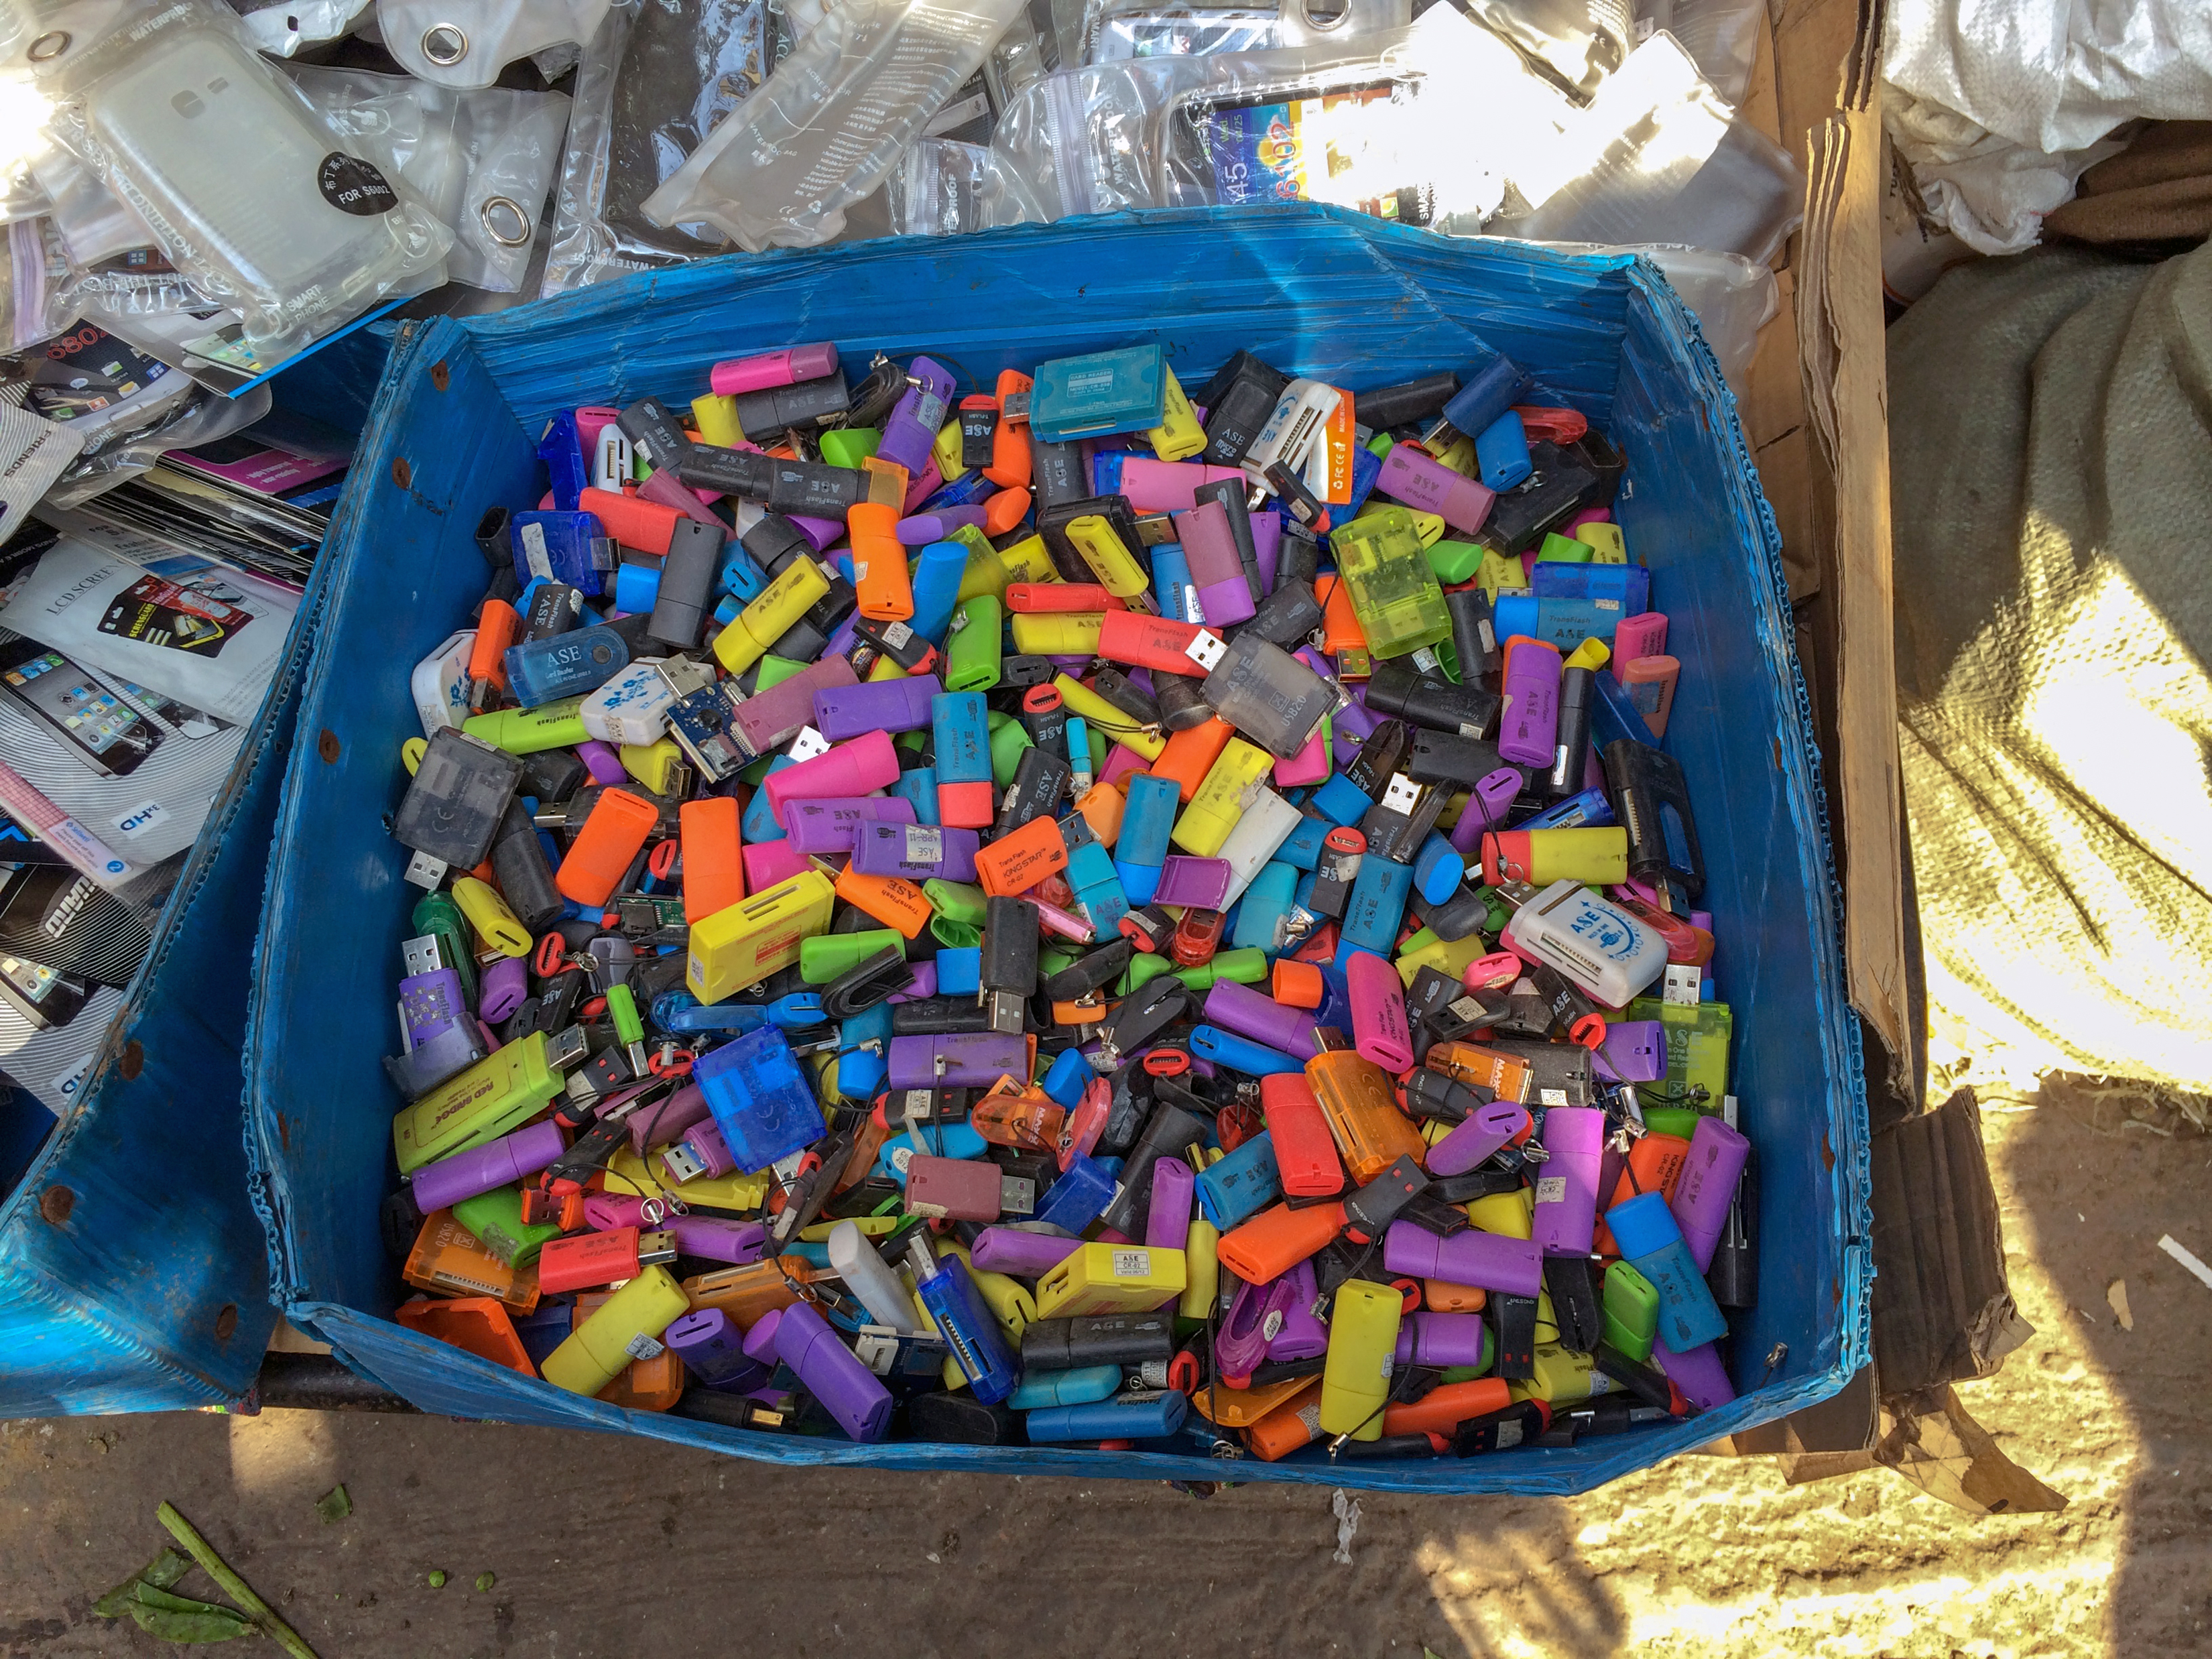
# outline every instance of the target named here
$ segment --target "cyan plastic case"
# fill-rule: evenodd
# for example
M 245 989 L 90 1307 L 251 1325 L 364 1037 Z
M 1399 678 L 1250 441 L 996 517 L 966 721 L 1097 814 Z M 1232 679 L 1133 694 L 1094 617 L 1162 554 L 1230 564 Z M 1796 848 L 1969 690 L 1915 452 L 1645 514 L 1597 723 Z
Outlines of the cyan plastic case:
M 702 262 L 603 284 L 502 314 L 407 324 L 380 386 L 327 555 L 327 606 L 286 785 L 259 958 L 249 1101 L 252 1156 L 268 1196 L 273 1283 L 289 1317 L 380 1382 L 438 1413 L 632 1432 L 775 1462 L 1218 1480 L 1221 1463 L 1198 1455 L 781 1437 L 613 1407 L 552 1389 L 393 1324 L 399 1285 L 381 1250 L 376 1210 L 392 1185 L 388 1126 L 397 1103 L 383 1071 L 394 964 L 407 923 L 406 854 L 382 828 L 405 779 L 392 758 L 416 722 L 406 671 L 452 632 L 485 582 L 471 532 L 485 507 L 535 501 L 544 488 L 533 438 L 555 409 L 691 396 L 715 359 L 833 337 L 842 355 L 932 353 L 987 385 L 1000 369 L 1154 341 L 1170 350 L 1193 393 L 1238 349 L 1352 391 L 1508 356 L 1537 377 L 1528 403 L 1576 407 L 1626 451 L 1636 483 L 1616 509 L 1681 627 L 1682 683 L 1665 741 L 1692 787 L 1737 1031 L 1733 1079 L 1763 1173 L 1759 1305 L 1739 1318 L 1729 1365 L 1741 1398 L 1699 1418 L 1577 1444 L 1462 1460 L 1330 1463 L 1322 1448 L 1238 1465 L 1238 1478 L 1433 1492 L 1574 1492 L 1832 1395 L 1868 1359 L 1868 1138 L 1857 1039 L 1844 997 L 1822 790 L 1772 517 L 1760 495 L 1731 398 L 1689 314 L 1649 263 L 1497 241 L 1448 240 L 1328 208 L 1300 204 L 1066 222 L 919 245 L 902 238 Z M 1158 273 L 1196 270 L 1203 286 L 1162 283 Z

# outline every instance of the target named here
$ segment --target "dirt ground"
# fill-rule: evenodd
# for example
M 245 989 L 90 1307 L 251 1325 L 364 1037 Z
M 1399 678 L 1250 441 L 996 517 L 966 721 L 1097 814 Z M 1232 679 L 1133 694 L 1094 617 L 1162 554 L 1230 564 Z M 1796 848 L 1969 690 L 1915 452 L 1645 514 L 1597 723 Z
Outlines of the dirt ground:
M 1542 1655 L 2132 1656 L 2212 1652 L 2212 1437 L 2203 1426 L 2205 1376 L 2212 1370 L 2212 1292 L 2155 1248 L 2162 1232 L 2212 1258 L 2211 1142 L 2135 1131 L 2106 1135 L 2051 1107 L 1987 1119 L 2015 1294 L 2038 1334 L 1992 1378 L 1960 1393 L 2009 1454 L 2072 1500 L 2063 1513 L 1971 1519 L 1881 1470 L 1790 1489 L 1771 1461 L 1690 1456 L 1576 1500 L 1363 1498 L 1349 1567 L 1331 1562 L 1337 1535 L 1327 1489 L 1240 1487 L 1201 1502 L 1160 1485 L 775 1471 L 648 1443 L 434 1419 L 279 1412 L 9 1423 L 0 1430 L 0 1646 L 11 1657 L 174 1651 L 90 1613 L 90 1601 L 166 1543 L 153 1509 L 169 1498 L 327 1659 L 582 1656 L 735 1649 L 803 1659 L 885 1647 L 910 1659 L 1062 1654 L 1441 1656 Z M 343 1480 L 356 1506 L 349 1520 L 320 1523 L 313 1500 Z M 2134 1328 L 2122 1329 L 2107 1297 L 2123 1279 Z

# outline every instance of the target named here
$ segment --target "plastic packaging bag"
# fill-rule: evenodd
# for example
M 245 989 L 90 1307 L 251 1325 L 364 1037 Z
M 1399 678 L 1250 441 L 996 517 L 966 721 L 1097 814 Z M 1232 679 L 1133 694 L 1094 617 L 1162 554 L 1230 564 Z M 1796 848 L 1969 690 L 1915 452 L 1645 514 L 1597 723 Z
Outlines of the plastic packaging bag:
M 459 90 L 490 88 L 507 64 L 568 41 L 579 44 L 590 40 L 606 15 L 611 0 L 378 0 L 376 21 L 386 47 L 410 74 L 423 81 Z
M 204 291 L 240 312 L 248 340 L 264 361 L 281 361 L 441 262 L 453 238 L 410 189 L 344 149 L 299 92 L 252 51 L 235 15 L 206 0 L 139 0 L 109 33 L 82 46 L 70 43 L 38 66 L 41 83 L 54 97 L 53 136 L 152 228 L 170 260 Z
M 70 271 L 58 234 L 46 219 L 19 220 L 7 226 L 0 246 L 7 262 L 6 281 L 0 293 L 7 307 L 7 334 L 9 349 L 21 352 L 55 337 L 75 314 L 62 295 Z
M 915 231 L 954 222 L 969 229 L 1129 209 L 1310 199 L 1335 203 L 1417 223 L 1451 215 L 1477 225 L 1501 204 L 1507 167 L 1525 147 L 1547 142 L 1574 111 L 1503 42 L 1447 6 L 1437 6 L 1408 27 L 1338 43 L 1263 52 L 1133 59 L 1053 76 L 1030 88 L 1004 111 L 987 161 L 962 173 L 960 158 L 910 160 L 902 176 L 902 225 Z
M 727 238 L 705 224 L 657 227 L 639 210 L 645 198 L 675 172 L 709 131 L 766 79 L 779 37 L 788 49 L 788 23 L 779 29 L 767 0 L 702 0 L 695 12 L 677 0 L 639 0 L 611 9 L 579 64 L 544 293 L 563 292 L 634 270 L 672 264 L 728 249 Z
M 951 140 L 922 139 L 909 149 L 886 183 L 894 235 L 947 235 L 963 234 L 981 227 L 980 200 L 989 179 L 993 159 L 990 149 Z
M 143 218 L 107 189 L 97 175 L 75 155 L 58 147 L 49 149 L 32 163 L 33 173 L 52 203 L 50 216 L 70 264 L 86 268 L 135 249 L 154 246 L 156 238 Z
M 1634 31 L 1627 0 L 1465 0 L 1470 15 L 1520 50 L 1530 62 L 1582 100 L 1593 96 L 1606 76 L 1621 66 L 1632 50 Z
M 1488 229 L 1535 240 L 1616 245 L 1663 242 L 1730 252 L 1760 263 L 1769 260 L 1802 216 L 1803 179 L 1792 157 L 1723 102 L 1672 35 L 1654 33 L 1602 87 L 1589 108 L 1577 113 L 1560 144 L 1532 150 L 1512 179 L 1534 210 Z
M 291 58 L 301 46 L 340 39 L 354 31 L 374 0 L 232 0 L 233 7 L 242 14 L 246 31 L 260 51 L 282 58 Z
M 149 317 L 174 313 L 204 313 L 221 309 L 173 268 L 156 248 L 132 251 L 88 268 L 71 270 L 58 287 L 52 310 L 63 316 L 81 315 L 103 325 L 109 319 Z
M 1638 9 L 1639 31 L 1663 30 L 1674 35 L 1723 100 L 1734 106 L 1741 106 L 1747 92 L 1755 61 L 1760 21 L 1765 14 L 1762 0 L 1641 0 Z
M 455 234 L 447 261 L 447 280 L 496 292 L 517 292 L 529 265 L 539 216 L 560 159 L 569 107 L 566 95 L 497 88 L 460 92 L 424 82 L 362 70 L 294 66 L 288 70 L 336 133 L 404 179 Z
M 68 425 L 88 451 L 97 450 L 125 434 L 144 430 L 169 417 L 194 391 L 191 379 L 100 325 L 73 317 L 40 352 L 24 356 L 18 368 L 28 384 L 23 406 L 51 420 Z
M 1387 30 L 1405 28 L 1412 21 L 1411 0 L 1281 0 L 1276 4 L 1201 6 L 1164 0 L 1086 0 L 1084 21 L 1085 64 L 1148 57 L 1273 50 L 1347 41 Z
M 234 399 L 196 385 L 182 374 L 172 374 L 187 392 L 161 420 L 147 427 L 110 435 L 98 448 L 88 448 L 52 489 L 45 499 L 58 508 L 77 506 L 152 468 L 161 454 L 171 449 L 195 447 L 229 435 L 269 414 L 273 394 L 266 384 L 252 388 Z
M 702 220 L 754 252 L 773 246 L 811 246 L 835 239 L 844 223 L 844 210 L 877 191 L 927 124 L 980 66 L 1022 7 L 1023 0 L 841 0 L 815 24 L 758 91 L 723 121 L 642 206 L 647 219 L 664 226 Z
M 32 170 L 31 161 L 52 148 L 44 131 L 48 104 L 26 73 L 0 73 L 0 223 L 46 215 L 52 204 Z M 4 19 L 0 19 L 0 30 L 5 30 Z

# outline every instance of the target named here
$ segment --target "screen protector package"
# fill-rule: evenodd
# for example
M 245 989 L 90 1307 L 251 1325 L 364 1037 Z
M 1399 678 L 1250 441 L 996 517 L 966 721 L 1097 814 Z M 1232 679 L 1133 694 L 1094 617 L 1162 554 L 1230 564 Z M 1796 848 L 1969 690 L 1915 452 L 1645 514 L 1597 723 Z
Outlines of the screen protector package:
M 252 49 L 234 14 L 209 0 L 138 0 L 104 36 L 92 27 L 34 65 L 21 34 L 0 68 L 28 68 L 55 102 L 50 132 L 153 228 L 173 264 L 207 295 L 238 309 L 252 349 L 271 362 L 288 356 L 439 265 L 453 238 L 410 188 L 344 149 L 299 92 Z
M 459 91 L 491 88 L 506 65 L 552 46 L 587 42 L 600 26 L 611 0 L 378 0 L 376 22 L 386 47 L 411 76 Z
M 659 226 L 644 217 L 641 205 L 769 75 L 779 38 L 787 49 L 788 27 L 776 27 L 784 9 L 763 0 L 631 0 L 611 9 L 584 51 L 576 75 L 572 117 L 556 198 L 556 226 L 543 291 L 558 293 L 636 270 L 672 264 L 728 250 L 728 238 L 705 223 Z
M 447 280 L 503 294 L 518 291 L 528 268 L 540 213 L 561 159 L 569 106 L 565 94 L 498 88 L 459 91 L 422 81 L 362 70 L 295 66 L 289 72 L 339 137 L 358 146 L 379 167 L 397 173 L 454 234 L 447 260 Z
M 1024 9 L 1024 0 L 846 0 L 829 9 L 757 90 L 714 130 L 682 167 L 643 204 L 646 217 L 664 227 L 702 220 L 753 252 L 774 246 L 811 246 L 831 240 L 843 229 L 846 210 L 875 193 L 933 119 L 980 69 L 1003 33 Z

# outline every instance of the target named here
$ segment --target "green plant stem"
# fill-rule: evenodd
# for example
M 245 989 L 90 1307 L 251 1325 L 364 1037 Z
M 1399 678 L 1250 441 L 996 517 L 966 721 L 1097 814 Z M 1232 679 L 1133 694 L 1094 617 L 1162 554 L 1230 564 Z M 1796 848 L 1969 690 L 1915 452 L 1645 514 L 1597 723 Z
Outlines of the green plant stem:
M 319 1659 L 311 1647 L 223 1561 L 191 1523 L 169 1502 L 162 1502 L 156 1511 L 161 1522 L 227 1594 L 270 1636 L 297 1659 Z

